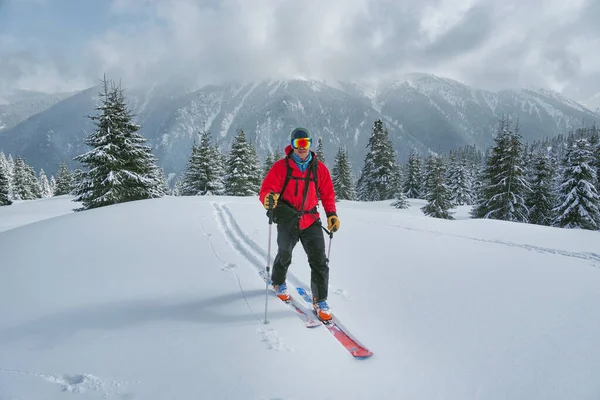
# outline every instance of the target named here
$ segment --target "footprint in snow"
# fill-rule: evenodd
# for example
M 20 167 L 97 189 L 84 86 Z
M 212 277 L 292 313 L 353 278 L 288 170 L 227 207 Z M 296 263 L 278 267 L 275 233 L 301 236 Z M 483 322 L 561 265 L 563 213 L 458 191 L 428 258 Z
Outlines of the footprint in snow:
M 349 292 L 343 289 L 336 289 L 332 291 L 333 294 L 342 296 L 343 297 L 348 300 L 352 299 L 351 298 L 351 296 Z
M 236 264 L 230 263 L 226 263 L 226 264 L 221 266 L 220 269 L 223 271 L 230 271 L 237 267 Z
M 292 347 L 284 344 L 282 339 L 279 337 L 279 333 L 276 330 L 268 328 L 258 328 L 257 332 L 262 335 L 263 341 L 267 343 L 268 349 L 276 351 L 294 351 Z

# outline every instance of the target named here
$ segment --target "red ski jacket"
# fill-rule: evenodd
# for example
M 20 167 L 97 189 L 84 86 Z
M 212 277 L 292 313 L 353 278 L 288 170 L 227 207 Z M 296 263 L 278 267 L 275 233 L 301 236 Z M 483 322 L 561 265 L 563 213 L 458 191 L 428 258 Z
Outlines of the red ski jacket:
M 311 170 L 310 166 L 303 173 L 293 160 L 289 157 L 293 149 L 289 144 L 285 149 L 286 157 L 275 162 L 267 174 L 262 184 L 259 194 L 259 199 L 262 205 L 266 196 L 271 192 L 279 193 L 281 198 L 285 200 L 295 207 L 298 211 L 308 211 L 318 206 L 318 198 L 312 178 L 308 181 L 309 186 L 303 210 L 301 209 L 306 180 L 302 179 L 307 177 Z M 335 196 L 333 184 L 330 173 L 325 164 L 317 160 L 315 152 L 311 152 L 312 154 L 313 162 L 318 162 L 317 173 L 319 195 L 324 209 L 327 214 L 336 212 Z M 320 218 L 318 211 L 314 213 L 303 214 L 299 223 L 299 229 L 307 229 L 312 223 Z M 292 176 L 300 179 L 290 179 L 285 189 L 285 193 L 280 193 L 283 186 L 285 181 L 288 169 L 288 164 L 292 169 Z

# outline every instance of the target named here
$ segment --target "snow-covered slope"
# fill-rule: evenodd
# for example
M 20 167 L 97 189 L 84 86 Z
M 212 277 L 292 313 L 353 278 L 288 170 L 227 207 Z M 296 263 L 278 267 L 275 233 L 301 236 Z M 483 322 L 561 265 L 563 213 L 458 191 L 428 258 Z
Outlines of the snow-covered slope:
M 0 102 L 0 131 L 9 129 L 24 121 L 31 116 L 41 112 L 49 108 L 64 99 L 73 95 L 75 93 L 65 93 L 49 94 L 37 92 L 25 91 L 19 91 L 6 100 L 4 104 Z
M 0 399 L 368 399 L 562 399 L 593 400 L 600 396 L 600 343 L 597 338 L 600 327 L 600 261 L 597 232 L 540 227 L 523 224 L 465 219 L 469 208 L 460 208 L 456 222 L 423 217 L 415 201 L 409 210 L 395 210 L 386 202 L 372 203 L 339 202 L 338 212 L 343 226 L 331 241 L 330 305 L 345 325 L 375 353 L 367 360 L 354 360 L 323 327 L 308 330 L 289 308 L 269 294 L 269 324 L 263 324 L 266 287 L 256 271 L 265 267 L 269 227 L 257 198 L 210 197 L 166 198 L 124 204 L 56 217 L 57 204 L 76 206 L 65 197 L 0 207 L 0 221 L 9 218 L 14 222 L 0 236 Z M 299 245 L 289 272 L 300 282 L 308 287 L 309 270 Z M 50 207 L 52 217 L 32 223 L 31 214 Z M 28 225 L 14 227 L 19 218 Z

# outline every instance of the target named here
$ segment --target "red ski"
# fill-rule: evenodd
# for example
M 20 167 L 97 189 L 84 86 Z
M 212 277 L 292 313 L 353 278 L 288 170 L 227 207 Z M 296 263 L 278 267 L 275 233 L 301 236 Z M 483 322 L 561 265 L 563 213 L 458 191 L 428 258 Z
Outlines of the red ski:
M 355 338 L 348 331 L 334 315 L 330 321 L 321 320 L 315 311 L 313 312 L 316 316 L 327 328 L 344 348 L 350 352 L 355 358 L 364 359 L 373 355 L 373 353 L 363 345 Z M 296 290 L 308 304 L 311 304 L 311 298 L 307 291 L 301 287 L 297 287 Z

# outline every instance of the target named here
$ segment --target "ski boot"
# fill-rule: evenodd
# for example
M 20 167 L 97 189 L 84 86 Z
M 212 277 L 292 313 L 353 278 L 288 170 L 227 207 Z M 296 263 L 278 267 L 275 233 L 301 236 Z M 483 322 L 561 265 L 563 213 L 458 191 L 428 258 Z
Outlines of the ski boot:
M 326 301 L 322 301 L 318 302 L 315 301 L 313 304 L 314 312 L 315 314 L 323 323 L 328 324 L 332 322 L 332 314 L 330 308 L 327 303 Z
M 287 285 L 285 283 L 278 285 L 274 284 L 273 287 L 277 296 L 283 301 L 287 303 L 291 301 L 291 298 L 288 292 Z

